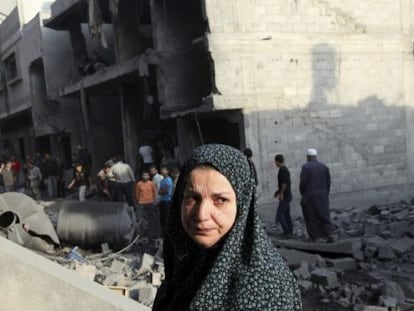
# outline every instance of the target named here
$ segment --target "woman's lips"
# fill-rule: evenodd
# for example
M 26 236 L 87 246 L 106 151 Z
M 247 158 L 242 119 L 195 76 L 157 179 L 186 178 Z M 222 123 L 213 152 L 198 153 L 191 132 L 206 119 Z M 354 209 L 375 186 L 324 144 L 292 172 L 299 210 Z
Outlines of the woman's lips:
M 214 229 L 215 228 L 203 227 L 194 227 L 194 231 L 199 234 L 207 234 L 211 233 Z

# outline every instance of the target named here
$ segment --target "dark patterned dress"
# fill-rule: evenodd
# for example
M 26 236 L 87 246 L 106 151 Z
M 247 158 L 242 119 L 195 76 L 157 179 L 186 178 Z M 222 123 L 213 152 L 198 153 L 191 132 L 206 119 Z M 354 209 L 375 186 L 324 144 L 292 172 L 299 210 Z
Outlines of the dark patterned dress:
M 211 310 L 278 310 L 285 311 L 302 310 L 301 296 L 295 280 L 290 271 L 270 241 L 257 214 L 256 188 L 252 170 L 245 156 L 238 150 L 226 145 L 210 144 L 196 148 L 190 158 L 185 164 L 180 175 L 174 195 L 166 229 L 164 243 L 164 254 L 166 277 L 157 294 L 153 309 L 157 311 L 174 310 L 198 310 L 202 311 Z M 206 249 L 197 246 L 185 232 L 181 223 L 180 212 L 187 177 L 193 168 L 202 164 L 212 166 L 227 178 L 235 191 L 237 200 L 237 215 L 233 227 L 225 237 L 212 248 Z

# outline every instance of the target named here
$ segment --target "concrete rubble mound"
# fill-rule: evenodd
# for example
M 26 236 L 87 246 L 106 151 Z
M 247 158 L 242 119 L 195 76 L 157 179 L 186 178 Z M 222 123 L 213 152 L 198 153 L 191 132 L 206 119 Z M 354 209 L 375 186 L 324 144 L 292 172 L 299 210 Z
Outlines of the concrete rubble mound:
M 303 235 L 293 239 L 277 238 L 273 231 L 269 233 L 274 244 L 293 272 L 303 293 L 305 310 L 352 310 L 356 311 L 381 310 L 414 310 L 414 199 L 411 203 L 404 201 L 393 204 L 375 205 L 368 208 L 351 207 L 340 211 L 335 210 L 331 212 L 331 219 L 336 228 L 337 240 L 333 243 L 307 241 Z M 294 222 L 298 232 L 305 232 L 303 222 L 299 219 Z

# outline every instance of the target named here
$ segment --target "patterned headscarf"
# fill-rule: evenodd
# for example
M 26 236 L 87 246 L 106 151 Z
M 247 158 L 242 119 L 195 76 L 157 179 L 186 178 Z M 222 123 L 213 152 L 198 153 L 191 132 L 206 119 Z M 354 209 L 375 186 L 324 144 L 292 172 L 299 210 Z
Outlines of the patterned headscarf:
M 164 254 L 166 278 L 158 291 L 153 310 L 157 311 L 174 310 L 276 310 L 287 311 L 302 310 L 301 298 L 295 279 L 270 241 L 257 214 L 256 186 L 251 168 L 246 157 L 238 150 L 229 146 L 216 144 L 209 144 L 196 148 L 190 158 L 183 167 L 174 195 L 165 234 L 164 247 Z M 204 249 L 196 245 L 183 229 L 180 216 L 183 194 L 190 172 L 199 165 L 210 165 L 226 177 L 236 193 L 237 205 L 237 215 L 233 227 L 219 243 L 210 249 Z

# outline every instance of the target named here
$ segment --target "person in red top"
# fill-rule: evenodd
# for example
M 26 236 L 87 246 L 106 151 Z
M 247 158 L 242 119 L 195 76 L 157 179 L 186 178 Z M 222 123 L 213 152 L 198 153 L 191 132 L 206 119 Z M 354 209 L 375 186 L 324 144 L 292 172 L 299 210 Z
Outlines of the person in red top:
M 15 179 L 15 186 L 18 186 L 19 182 L 19 174 L 22 167 L 21 162 L 17 159 L 15 155 L 12 155 L 10 159 L 11 163 L 11 169 L 13 172 Z

